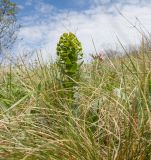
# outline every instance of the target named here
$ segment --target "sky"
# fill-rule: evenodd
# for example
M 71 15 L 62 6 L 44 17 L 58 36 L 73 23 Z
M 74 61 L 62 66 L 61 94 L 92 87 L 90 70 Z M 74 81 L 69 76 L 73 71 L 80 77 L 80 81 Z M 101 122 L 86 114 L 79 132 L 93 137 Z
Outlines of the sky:
M 140 42 L 141 38 L 141 34 L 137 31 L 136 26 L 139 30 L 143 29 L 146 33 L 151 31 L 151 0 L 23 0 L 11 0 L 17 4 L 18 8 L 17 18 L 22 27 L 21 28 L 18 35 L 18 40 L 15 47 L 16 47 L 15 52 L 19 54 L 32 51 L 40 52 L 43 55 L 44 59 L 56 57 L 56 45 L 62 33 L 67 32 L 71 32 L 75 33 L 83 45 L 83 50 L 85 58 L 88 59 L 91 53 L 95 53 L 95 48 L 98 53 L 102 52 L 106 49 L 115 49 L 121 47 L 119 41 L 126 46 L 130 44 L 132 45 L 136 45 Z M 94 44 L 91 42 L 94 41 Z

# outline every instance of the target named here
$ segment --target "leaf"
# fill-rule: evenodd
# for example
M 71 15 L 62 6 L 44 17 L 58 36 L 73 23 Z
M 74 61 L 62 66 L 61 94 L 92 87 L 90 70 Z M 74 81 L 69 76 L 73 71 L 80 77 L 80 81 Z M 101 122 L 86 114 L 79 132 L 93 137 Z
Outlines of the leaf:
M 79 65 L 80 68 L 84 62 L 83 60 Z
M 65 33 L 64 32 L 63 37 L 67 38 L 69 36 L 67 35 L 69 34 Z
M 77 64 L 75 64 L 71 67 L 70 72 L 75 73 L 77 70 Z
M 68 65 L 68 64 L 72 64 L 69 58 L 67 58 L 65 63 Z

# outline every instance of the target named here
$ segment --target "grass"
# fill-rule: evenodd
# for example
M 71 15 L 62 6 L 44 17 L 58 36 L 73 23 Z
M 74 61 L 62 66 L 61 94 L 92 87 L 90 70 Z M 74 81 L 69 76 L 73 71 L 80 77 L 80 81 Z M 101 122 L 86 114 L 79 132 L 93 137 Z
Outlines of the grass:
M 38 58 L 36 63 L 28 66 L 21 60 L 22 64 L 1 65 L 0 68 L 0 153 L 0 160 L 89 160 L 151 160 L 151 72 L 150 68 L 151 57 L 150 50 L 146 49 L 145 44 L 143 43 L 136 53 L 127 53 L 123 56 L 111 57 L 102 61 L 96 60 L 88 64 L 83 64 L 81 71 L 81 78 L 75 93 L 75 100 L 67 99 L 66 93 L 69 92 L 60 88 L 58 84 L 58 70 L 56 65 L 51 63 L 45 64 Z M 69 106 L 71 103 L 77 104 L 73 112 Z

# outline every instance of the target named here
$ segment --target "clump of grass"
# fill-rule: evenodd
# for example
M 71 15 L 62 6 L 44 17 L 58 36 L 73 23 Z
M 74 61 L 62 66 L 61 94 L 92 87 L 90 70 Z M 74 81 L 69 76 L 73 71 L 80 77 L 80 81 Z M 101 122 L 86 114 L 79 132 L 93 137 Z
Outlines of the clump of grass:
M 147 160 L 151 159 L 151 89 L 150 52 L 144 47 L 145 43 L 143 41 L 140 49 L 138 51 L 138 56 L 126 53 L 125 56 L 107 59 L 100 62 L 95 62 L 83 65 L 81 69 L 81 77 L 78 83 L 79 88 L 77 92 L 78 100 L 79 113 L 75 116 L 68 106 L 70 102 L 60 94 L 64 91 L 58 85 L 57 77 L 58 71 L 56 64 L 44 64 L 38 58 L 36 66 L 27 67 L 25 64 L 20 66 L 7 67 L 7 71 L 2 72 L 3 68 L 1 66 L 0 97 L 0 159 L 5 160 L 12 160 L 16 159 L 29 160 L 112 160 Z

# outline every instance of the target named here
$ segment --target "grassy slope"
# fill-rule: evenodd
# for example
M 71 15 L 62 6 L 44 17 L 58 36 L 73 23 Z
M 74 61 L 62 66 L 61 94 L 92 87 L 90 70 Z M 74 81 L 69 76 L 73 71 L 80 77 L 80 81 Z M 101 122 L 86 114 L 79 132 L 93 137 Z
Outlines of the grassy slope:
M 53 64 L 45 65 L 39 61 L 36 65 L 31 66 L 28 69 L 25 65 L 19 66 L 5 67 L 0 67 L 0 156 L 0 160 L 16 160 L 20 159 L 25 160 L 110 160 L 147 160 L 151 159 L 151 102 L 151 85 L 150 54 L 142 47 L 138 55 L 126 56 L 108 59 L 102 62 L 95 61 L 91 64 L 84 64 L 81 70 L 81 79 L 79 83 L 79 87 L 75 95 L 75 101 L 76 107 L 72 113 L 70 108 L 71 100 L 66 98 L 66 91 L 59 88 L 57 78 L 57 67 Z

